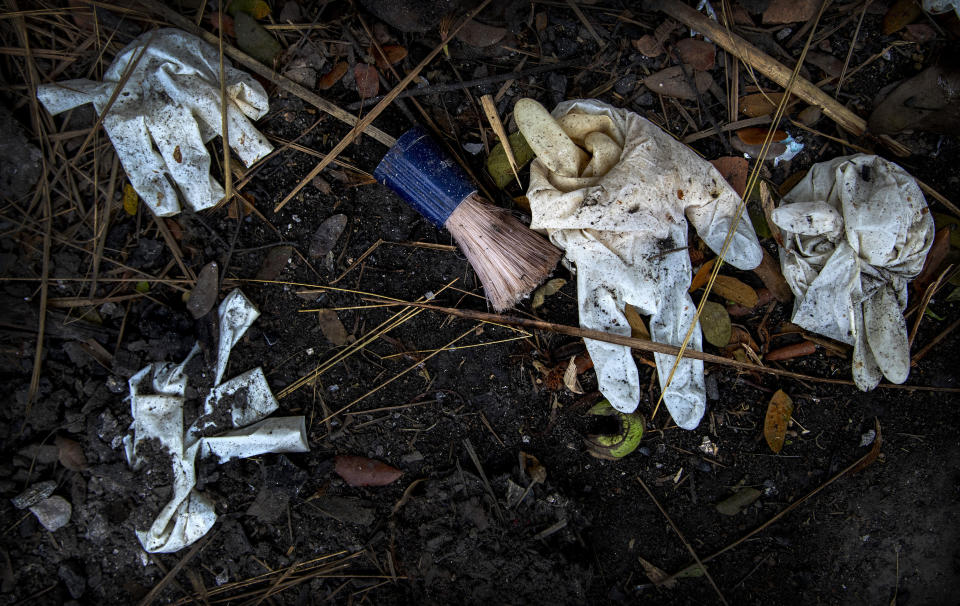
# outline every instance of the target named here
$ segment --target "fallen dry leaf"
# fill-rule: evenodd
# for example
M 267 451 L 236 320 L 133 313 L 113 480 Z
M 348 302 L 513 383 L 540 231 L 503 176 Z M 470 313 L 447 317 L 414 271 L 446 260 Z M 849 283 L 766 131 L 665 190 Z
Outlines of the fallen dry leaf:
M 808 51 L 806 59 L 811 64 L 819 68 L 828 76 L 838 78 L 843 70 L 843 61 L 831 55 L 826 54 L 813 51 Z
M 504 38 L 507 32 L 505 28 L 487 25 L 474 20 L 470 20 L 464 24 L 456 35 L 457 38 L 471 46 L 482 48 L 490 46 L 499 42 Z
M 542 483 L 546 480 L 547 474 L 547 470 L 534 455 L 529 454 L 523 451 L 519 451 L 519 460 L 521 471 L 527 474 L 533 483 Z
M 690 86 L 682 66 L 678 65 L 664 69 L 649 76 L 643 80 L 643 84 L 653 92 L 664 96 L 696 101 L 697 94 Z M 712 82 L 711 76 L 705 72 L 691 70 L 698 91 L 702 93 L 709 89 Z
M 187 305 L 187 309 L 195 319 L 199 318 L 207 314 L 212 308 L 217 299 L 219 283 L 219 275 L 218 264 L 215 262 L 210 262 L 203 268 L 198 276 L 197 281 L 194 287 L 190 292 L 190 296 Z
M 323 221 L 311 238 L 308 254 L 312 258 L 320 258 L 332 251 L 343 232 L 347 224 L 348 220 L 347 216 L 343 214 L 335 214 Z
M 710 161 L 714 166 L 737 193 L 739 196 L 743 197 L 745 191 L 749 168 L 749 164 L 747 160 L 740 156 L 725 156 Z
M 651 58 L 656 57 L 664 53 L 665 51 L 661 44 L 653 35 L 647 34 L 638 39 L 632 40 L 632 47 L 637 51 L 646 56 Z
M 578 376 L 576 360 L 576 356 L 571 356 L 568 364 L 563 376 L 563 381 L 566 388 L 574 394 L 582 395 L 584 393 L 582 388 L 580 386 L 577 377 Z
M 407 56 L 408 52 L 406 48 L 402 46 L 394 44 L 388 44 L 380 47 L 383 52 L 383 56 L 376 48 L 371 47 L 368 51 L 375 59 L 378 67 L 385 69 L 400 62 Z M 386 59 L 383 58 L 385 54 Z
M 762 22 L 766 25 L 805 22 L 811 20 L 816 14 L 820 6 L 820 0 L 773 0 L 764 12 Z
M 81 445 L 77 441 L 57 435 L 55 439 L 55 444 L 59 451 L 59 462 L 67 469 L 74 471 L 81 471 L 87 468 L 87 461 Z
M 922 10 L 919 3 L 915 0 L 897 0 L 888 10 L 883 19 L 883 31 L 884 35 L 889 35 L 895 33 L 921 16 Z
M 672 580 L 666 581 L 669 575 L 662 570 L 643 558 L 638 556 L 638 559 L 644 569 L 644 573 L 653 584 L 658 587 L 664 587 L 670 589 L 675 588 L 677 584 L 676 579 Z
M 782 390 L 777 390 L 769 401 L 764 424 L 764 436 L 769 446 L 774 453 L 779 453 L 784 445 L 787 427 L 794 408 L 791 398 Z
M 712 292 L 725 299 L 751 309 L 757 306 L 759 299 L 756 291 L 751 287 L 738 279 L 731 276 L 719 275 L 715 279 Z
M 730 341 L 732 330 L 730 317 L 726 309 L 723 305 L 708 300 L 704 305 L 700 317 L 700 322 L 704 338 L 712 345 L 719 347 L 725 347 Z
M 769 129 L 765 127 L 747 127 L 736 131 L 738 138 L 744 143 L 748 145 L 762 145 Z M 774 132 L 772 141 L 777 142 L 785 140 L 788 136 L 786 132 L 778 129 Z
M 359 63 L 354 68 L 354 77 L 357 90 L 363 100 L 364 99 L 376 96 L 379 91 L 379 74 L 375 66 L 363 63 Z
M 807 170 L 805 169 L 792 174 L 785 179 L 780 185 L 777 190 L 781 197 L 786 196 L 803 178 L 807 174 Z M 768 214 L 768 222 L 771 220 Z
M 331 309 L 323 309 L 318 312 L 318 323 L 321 331 L 330 342 L 337 346 L 342 346 L 350 343 L 349 334 L 340 320 L 336 312 Z
M 694 292 L 700 288 L 704 287 L 708 281 L 714 265 L 716 261 L 716 258 L 712 258 L 706 262 L 699 268 L 691 281 L 689 292 Z
M 761 264 L 752 271 L 761 279 L 766 287 L 777 300 L 783 303 L 789 302 L 793 297 L 792 291 L 784 278 L 778 261 L 764 248 Z
M 260 267 L 255 277 L 258 280 L 273 281 L 278 277 L 289 262 L 295 249 L 291 246 L 277 246 L 270 250 Z
M 750 487 L 744 487 L 739 490 L 729 497 L 716 505 L 717 511 L 723 515 L 732 516 L 739 514 L 745 508 L 757 500 L 763 494 L 760 490 Z
M 556 278 L 550 280 L 535 290 L 532 296 L 531 308 L 535 310 L 543 305 L 546 297 L 554 295 L 557 292 L 566 284 L 566 280 L 561 278 Z
M 741 97 L 738 102 L 739 111 L 744 115 L 751 117 L 756 117 L 765 116 L 773 113 L 783 97 L 783 93 L 753 93 Z
M 633 338 L 650 339 L 650 333 L 635 307 L 627 303 L 624 308 L 624 314 L 631 328 L 631 335 Z
M 348 70 L 348 63 L 344 61 L 340 61 L 334 65 L 331 69 L 318 80 L 317 87 L 322 90 L 326 90 L 338 83 Z
M 714 66 L 716 49 L 714 45 L 705 41 L 693 38 L 684 38 L 676 43 L 676 48 L 681 60 L 697 70 L 705 71 L 709 70 Z
M 335 458 L 335 472 L 351 486 L 355 487 L 368 486 L 384 486 L 392 483 L 402 476 L 403 472 L 383 462 L 364 457 L 344 455 L 340 455 Z
M 816 351 L 816 344 L 809 341 L 803 340 L 803 341 L 778 348 L 767 353 L 763 358 L 767 361 L 780 361 L 787 360 L 814 354 Z

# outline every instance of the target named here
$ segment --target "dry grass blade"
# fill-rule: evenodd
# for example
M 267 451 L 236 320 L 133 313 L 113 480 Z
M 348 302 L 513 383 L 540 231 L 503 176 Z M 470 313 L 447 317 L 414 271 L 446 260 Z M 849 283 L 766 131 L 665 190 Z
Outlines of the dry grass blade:
M 472 19 L 484 9 L 491 0 L 483 0 L 479 6 L 474 9 L 455 27 L 445 36 L 443 40 L 386 95 L 364 118 L 360 119 L 354 127 L 327 155 L 324 159 L 313 168 L 275 208 L 273 212 L 278 212 L 340 154 L 349 145 L 367 128 L 419 74 L 443 49 L 468 21 Z
M 498 114 L 492 96 L 488 94 L 481 96 L 481 105 L 490 124 L 504 149 L 509 164 L 518 184 L 522 189 L 522 184 L 519 177 L 517 163 L 506 132 Z

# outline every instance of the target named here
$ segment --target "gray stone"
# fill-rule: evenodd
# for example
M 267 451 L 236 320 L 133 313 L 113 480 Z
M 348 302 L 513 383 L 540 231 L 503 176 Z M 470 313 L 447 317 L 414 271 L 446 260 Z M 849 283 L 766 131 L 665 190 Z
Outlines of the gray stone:
M 67 500 L 59 496 L 53 496 L 34 505 L 29 508 L 34 514 L 40 522 L 48 531 L 53 532 L 64 526 L 69 522 L 73 508 Z
M 86 589 L 87 583 L 86 577 L 81 573 L 79 565 L 71 561 L 66 561 L 59 566 L 58 575 L 60 579 L 65 585 L 71 596 L 75 599 L 79 599 L 84 593 Z

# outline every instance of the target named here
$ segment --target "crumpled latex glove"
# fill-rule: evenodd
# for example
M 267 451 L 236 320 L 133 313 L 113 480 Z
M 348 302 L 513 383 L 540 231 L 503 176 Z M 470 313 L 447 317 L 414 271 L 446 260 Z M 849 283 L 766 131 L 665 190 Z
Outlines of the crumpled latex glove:
M 219 55 L 217 49 L 201 39 L 180 30 L 170 28 L 148 32 L 138 37 L 120 52 L 104 74 L 104 82 L 73 80 L 38 86 L 37 96 L 51 114 L 56 114 L 92 102 L 98 114 L 102 114 L 119 83 L 129 71 L 129 78 L 104 117 L 102 123 L 134 188 L 147 205 L 159 216 L 171 216 L 181 210 L 171 179 L 179 188 L 187 205 L 196 211 L 216 205 L 224 196 L 224 189 L 210 174 L 210 158 L 204 144 L 217 135 L 222 135 L 221 97 L 219 83 Z M 250 76 L 236 69 L 224 57 L 229 145 L 248 167 L 273 150 L 272 146 L 247 118 L 257 120 L 268 111 L 268 98 L 262 86 Z
M 634 305 L 640 313 L 650 315 L 651 339 L 680 347 L 697 310 L 688 292 L 691 279 L 691 266 L 687 249 L 688 219 L 708 246 L 719 254 L 741 199 L 711 164 L 640 115 L 593 100 L 561 102 L 551 114 L 559 120 L 570 112 L 608 117 L 597 128 L 623 148 L 611 169 L 596 171 L 597 153 L 580 172 L 580 177 L 571 179 L 548 169 L 540 158 L 533 160 L 527 195 L 532 213 L 531 228 L 546 230 L 552 242 L 565 251 L 565 261 L 575 266 L 581 327 L 629 336 L 632 331 L 623 310 L 626 304 Z M 616 409 L 628 413 L 635 410 L 640 398 L 639 374 L 628 347 L 587 339 L 586 346 L 594 363 L 600 390 Z M 694 429 L 704 414 L 706 400 L 702 361 L 682 358 L 663 399 L 677 426 Z M 748 217 L 740 220 L 725 260 L 740 269 L 752 269 L 761 262 L 762 252 Z M 660 383 L 663 389 L 676 357 L 655 353 Z M 697 324 L 688 347 L 701 351 L 701 332 Z
M 184 427 L 184 408 L 187 379 L 184 368 L 200 350 L 196 344 L 184 361 L 178 364 L 154 362 L 129 379 L 131 407 L 133 422 L 123 442 L 128 463 L 137 472 L 144 467 L 144 450 L 160 450 L 172 464 L 172 496 L 147 530 L 135 529 L 139 541 L 147 552 L 171 553 L 188 546 L 206 534 L 216 521 L 215 503 L 206 495 L 196 489 L 196 458 L 216 457 L 220 461 L 257 456 L 267 453 L 309 452 L 304 416 L 268 418 L 279 407 L 261 368 L 255 368 L 222 383 L 218 374 L 215 387 L 204 398 L 203 412 L 188 428 Z M 225 367 L 230 350 L 259 314 L 251 302 L 238 289 L 231 292 L 219 308 L 220 327 L 230 324 L 231 337 L 222 341 L 218 353 L 218 369 Z
M 772 212 L 771 219 L 784 232 L 780 258 L 784 276 L 796 296 L 792 322 L 808 330 L 854 346 L 852 373 L 856 385 L 863 391 L 874 389 L 884 375 L 891 383 L 904 383 L 909 373 L 910 361 L 904 312 L 907 302 L 907 282 L 920 272 L 935 236 L 935 225 L 917 182 L 900 167 L 876 156 L 857 154 L 814 165 L 804 178 L 785 196 L 781 206 Z

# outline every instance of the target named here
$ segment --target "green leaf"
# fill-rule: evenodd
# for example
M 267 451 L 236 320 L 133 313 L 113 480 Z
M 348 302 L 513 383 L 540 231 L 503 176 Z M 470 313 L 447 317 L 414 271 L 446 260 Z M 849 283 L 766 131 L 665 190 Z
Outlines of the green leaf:
M 146 294 L 150 289 L 149 283 L 146 281 L 140 281 L 136 283 L 135 290 L 142 294 Z
M 756 233 L 759 239 L 765 239 L 771 237 L 772 234 L 764 213 L 761 209 L 751 206 L 748 209 L 749 215 Z
M 234 19 L 234 27 L 239 48 L 262 63 L 271 65 L 276 57 L 281 53 L 282 48 L 278 41 L 250 15 L 244 12 L 238 12 Z
M 499 188 L 503 189 L 515 178 L 503 147 L 499 142 L 491 152 L 487 162 L 487 169 Z M 534 153 L 527 143 L 522 134 L 518 131 L 508 137 L 517 165 L 518 171 L 527 165 L 534 157 Z
M 231 0 L 229 3 L 228 12 L 235 17 L 239 13 L 245 13 L 258 20 L 263 18 L 270 14 L 271 10 L 268 4 L 263 0 Z
M 924 314 L 925 315 L 936 321 L 944 321 L 944 318 L 934 313 L 929 307 L 925 309 Z

